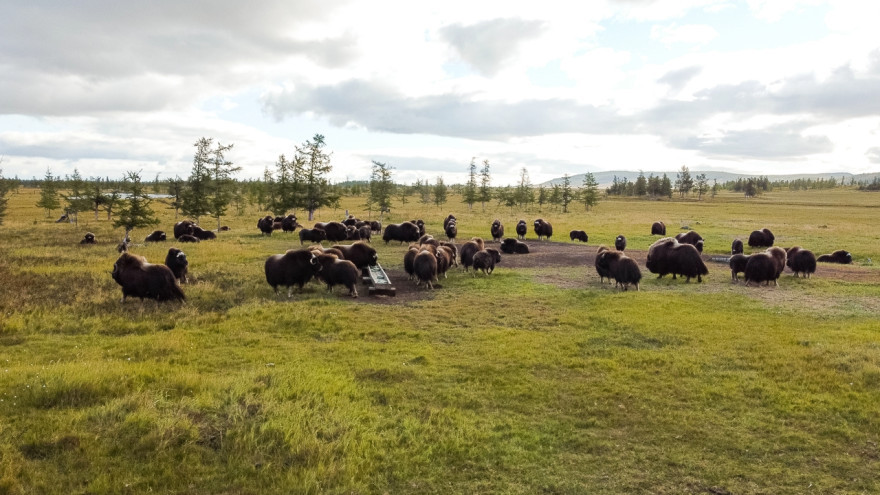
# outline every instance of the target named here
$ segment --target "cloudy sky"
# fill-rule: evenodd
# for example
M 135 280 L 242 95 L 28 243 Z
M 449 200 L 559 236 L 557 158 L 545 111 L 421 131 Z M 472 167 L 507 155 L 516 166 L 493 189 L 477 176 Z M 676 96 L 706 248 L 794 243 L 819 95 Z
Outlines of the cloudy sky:
M 724 170 L 748 173 L 866 172 L 880 169 L 880 1 L 758 0 L 455 1 L 178 1 L 120 2 L 116 0 L 48 1 L 6 2 L 0 22 L 0 152 L 4 176 L 68 175 L 76 168 L 85 176 L 121 176 L 125 170 L 142 170 L 146 179 L 189 175 L 195 141 L 203 135 L 235 147 L 227 157 L 243 168 L 240 177 L 259 177 L 281 154 L 292 155 L 296 146 L 320 132 L 333 154 L 333 179 L 368 179 L 372 159 L 388 163 L 401 183 L 442 175 L 447 183 L 463 181 L 470 159 L 489 160 L 495 184 L 513 183 L 524 166 L 534 184 L 560 175 L 605 170 Z

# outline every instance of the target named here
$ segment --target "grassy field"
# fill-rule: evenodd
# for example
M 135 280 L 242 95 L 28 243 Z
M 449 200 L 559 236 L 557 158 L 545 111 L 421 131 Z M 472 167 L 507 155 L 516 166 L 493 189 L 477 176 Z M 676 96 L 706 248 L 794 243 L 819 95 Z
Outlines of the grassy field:
M 492 218 L 501 218 L 510 235 L 518 218 L 551 220 L 558 241 L 574 228 L 588 231 L 591 249 L 623 233 L 634 251 L 649 247 L 651 221 L 664 220 L 673 235 L 685 224 L 704 235 L 707 254 L 727 253 L 732 240 L 764 226 L 774 231 L 780 246 L 800 245 L 820 253 L 845 248 L 854 254 L 853 277 L 796 279 L 786 272 L 778 287 L 747 288 L 731 282 L 724 265 L 713 264 L 703 285 L 646 276 L 640 292 L 618 292 L 600 284 L 592 266 L 511 270 L 500 264 L 491 277 L 476 277 L 454 270 L 439 289 L 399 303 L 350 298 L 312 284 L 291 299 L 274 295 L 262 272 L 267 256 L 300 246 L 296 236 L 259 236 L 256 211 L 223 219 L 233 229 L 214 241 L 185 246 L 194 283 L 184 286 L 186 305 L 125 302 L 110 275 L 122 231 L 82 213 L 79 227 L 55 223 L 34 206 L 39 192 L 23 189 L 11 197 L 0 250 L 0 493 L 202 493 L 209 494 L 316 493 L 880 493 L 880 316 L 880 195 L 847 190 L 770 193 L 751 201 L 729 194 L 704 202 L 605 200 L 591 212 L 513 211 L 492 206 L 470 212 L 456 201 L 439 207 L 411 203 L 395 210 L 385 223 L 423 217 L 429 232 L 439 233 L 443 218 L 452 211 L 459 219 L 460 238 L 487 236 Z M 405 247 L 374 242 L 382 266 L 400 268 Z M 318 221 L 341 220 L 345 208 L 364 218 L 363 198 L 348 198 L 340 211 L 319 211 Z M 171 242 L 132 248 L 152 262 L 161 262 Z M 170 233 L 174 212 L 162 210 L 160 228 Z M 97 234 L 98 246 L 78 245 L 86 230 Z

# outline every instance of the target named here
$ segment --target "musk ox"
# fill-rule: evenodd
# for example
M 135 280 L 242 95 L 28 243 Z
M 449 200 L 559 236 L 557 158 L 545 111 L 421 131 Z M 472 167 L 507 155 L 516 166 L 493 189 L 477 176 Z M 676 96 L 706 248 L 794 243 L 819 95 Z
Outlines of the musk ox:
M 382 231 L 382 227 L 380 222 L 378 221 L 370 221 L 369 223 L 371 231 L 374 233 L 378 233 Z
M 324 248 L 320 245 L 312 245 L 306 248 L 310 250 L 317 256 L 323 254 L 331 254 L 336 255 L 339 259 L 344 259 L 344 255 L 340 250 L 333 247 L 329 248 Z
M 417 219 L 410 222 L 414 224 L 418 227 L 419 232 L 419 236 L 425 235 L 426 232 L 425 227 L 425 222 L 421 219 Z
M 346 240 L 357 241 L 361 240 L 360 231 L 356 227 L 352 226 L 346 226 Z
M 405 272 L 409 275 L 409 280 L 413 279 L 415 274 L 414 269 L 414 260 L 416 256 L 420 251 L 419 246 L 415 245 L 410 245 L 408 251 L 404 255 L 403 263 Z
M 339 242 L 347 239 L 347 229 L 345 225 L 340 222 L 319 222 L 314 225 L 314 229 L 320 229 L 326 231 L 326 239 L 331 242 Z
M 288 298 L 291 297 L 292 286 L 296 285 L 301 289 L 314 276 L 321 271 L 322 266 L 318 261 L 317 256 L 310 249 L 301 249 L 297 250 L 289 250 L 284 254 L 276 254 L 269 257 L 265 263 L 265 271 L 266 279 L 277 295 L 279 286 L 286 286 L 288 290 Z
M 188 283 L 187 273 L 188 275 L 188 261 L 184 252 L 177 248 L 173 247 L 169 249 L 165 259 L 165 264 L 172 272 L 175 278 L 181 282 L 179 283 Z
M 447 278 L 446 272 L 454 265 L 455 259 L 455 255 L 451 248 L 447 246 L 441 246 L 436 249 L 437 267 L 438 279 L 440 274 Z
M 80 244 L 97 244 L 94 233 L 88 232 L 84 235 L 84 236 L 82 240 L 81 239 Z
M 626 245 L 626 240 L 625 236 L 621 235 L 618 235 L 615 240 L 615 249 L 622 252 L 625 251 Z
M 437 277 L 437 258 L 435 253 L 428 249 L 422 249 L 415 257 L 413 261 L 413 271 L 417 281 L 417 285 L 421 285 L 422 282 L 425 282 L 428 288 L 433 289 L 433 283 Z
M 319 229 L 308 229 L 304 228 L 299 231 L 299 236 L 302 246 L 305 241 L 320 243 L 327 239 L 327 234 L 325 230 Z
M 216 235 L 213 231 L 205 230 L 196 225 L 192 225 L 192 235 L 200 240 L 209 240 L 216 239 Z
M 732 255 L 741 254 L 744 252 L 744 246 L 742 240 L 738 239 L 736 239 L 732 242 L 731 249 L 731 253 Z
M 775 237 L 769 229 L 765 228 L 759 231 L 753 231 L 750 235 L 748 241 L 748 245 L 751 247 L 769 247 L 774 245 Z
M 192 235 L 192 227 L 196 224 L 189 220 L 184 220 L 174 224 L 173 231 L 175 239 L 179 239 L 183 235 Z
M 753 282 L 757 284 L 764 282 L 767 286 L 771 280 L 778 286 L 778 279 L 784 268 L 786 261 L 786 254 L 783 249 L 776 247 L 772 247 L 764 252 L 754 254 L 748 257 L 745 269 L 745 280 L 747 287 Z
M 500 242 L 504 235 L 504 228 L 502 223 L 499 219 L 495 219 L 492 223 L 490 229 L 490 233 L 494 242 Z
M 449 223 L 453 223 L 457 221 L 456 217 L 452 214 L 450 214 L 444 219 L 443 224 L 444 232 L 449 224 Z
M 440 241 L 429 234 L 425 234 L 418 239 L 418 243 L 421 247 L 421 245 L 430 244 L 436 247 L 440 247 Z
M 350 245 L 334 245 L 333 248 L 339 250 L 342 254 L 341 258 L 351 261 L 359 269 L 369 266 L 376 265 L 378 261 L 377 251 L 373 248 L 362 241 L 358 241 Z
M 342 223 L 347 226 L 356 226 L 356 225 L 360 220 L 353 216 L 354 215 L 349 215 L 346 219 L 341 222 Z
M 548 241 L 552 235 L 552 225 L 544 220 L 539 218 L 534 221 L 534 230 L 540 241 L 545 237 Z
M 777 272 L 776 273 L 776 278 L 778 279 L 784 271 L 787 261 L 787 254 L 785 250 L 779 247 L 773 247 L 767 248 L 766 252 L 770 254 L 774 259 L 776 263 Z
M 738 281 L 738 273 L 742 273 L 745 272 L 747 263 L 750 256 L 740 253 L 736 253 L 731 256 L 729 260 L 729 266 L 731 270 L 731 277 L 734 282 Z
M 585 231 L 581 230 L 571 230 L 570 233 L 570 240 L 573 241 L 577 240 L 584 243 L 588 243 L 588 235 Z
M 112 278 L 122 287 L 123 303 L 129 295 L 133 297 L 154 299 L 158 301 L 185 300 L 185 296 L 176 281 L 174 274 L 167 266 L 148 263 L 145 258 L 127 253 L 123 253 L 115 262 L 112 273 Z
M 594 261 L 594 263 L 597 273 L 600 277 L 600 285 L 607 278 L 610 283 L 611 278 L 612 278 L 609 266 L 607 254 L 609 250 L 605 245 L 600 245 L 597 251 L 597 255 Z
M 315 277 L 327 284 L 328 291 L 332 291 L 333 286 L 337 285 L 341 285 L 349 289 L 349 295 L 354 298 L 358 297 L 356 286 L 359 279 L 359 271 L 355 265 L 349 260 L 340 259 L 335 255 L 326 253 L 317 256 L 317 259 L 322 268 Z
M 459 251 L 459 260 L 461 265 L 468 271 L 469 267 L 473 265 L 473 256 L 478 252 L 484 249 L 484 241 L 480 238 L 473 238 L 473 239 L 464 243 Z
M 700 254 L 703 250 L 703 245 L 704 239 L 695 231 L 689 231 L 684 233 L 679 233 L 675 238 L 679 243 L 684 244 L 690 244 L 694 246 Z
M 196 237 L 192 235 L 186 234 L 185 234 L 178 237 L 177 240 L 180 242 L 197 243 L 201 241 Z
M 273 217 L 268 215 L 258 220 L 257 227 L 263 235 L 267 235 L 271 236 L 273 229 L 274 221 Z
M 658 278 L 671 273 L 674 279 L 679 275 L 685 276 L 687 282 L 696 277 L 698 282 L 702 282 L 702 275 L 708 275 L 708 270 L 696 248 L 690 244 L 683 244 L 672 238 L 666 237 L 655 242 L 649 249 L 646 266 L 650 272 L 658 274 Z
M 452 266 L 458 266 L 457 255 L 458 257 L 458 249 L 456 245 L 452 243 L 445 241 L 440 241 L 438 247 L 446 247 L 452 254 Z
M 813 273 L 815 273 L 817 260 L 815 254 L 811 251 L 797 246 L 786 249 L 787 260 L 786 264 L 794 273 L 796 277 L 802 273 L 805 278 L 810 278 Z
M 501 262 L 500 252 L 493 248 L 487 248 L 476 252 L 473 256 L 474 277 L 478 271 L 481 270 L 487 275 L 491 274 L 494 270 L 495 265 Z
M 281 228 L 283 232 L 294 232 L 297 226 L 300 226 L 297 222 L 297 218 L 294 214 L 289 214 L 283 218 L 281 222 Z
M 458 231 L 457 230 L 457 226 L 456 222 L 454 218 L 448 222 L 444 228 L 445 233 L 449 241 L 453 242 L 457 236 Z
M 642 275 L 637 263 L 633 259 L 626 256 L 623 252 L 610 250 L 604 246 L 599 247 L 595 261 L 596 270 L 600 277 L 600 283 L 603 283 L 605 278 L 611 279 L 615 279 L 615 286 L 619 286 L 624 290 L 628 290 L 629 285 L 634 285 L 638 291 Z
M 825 263 L 852 264 L 852 255 L 848 251 L 842 250 L 837 250 L 830 254 L 824 254 L 818 257 L 817 261 Z
M 386 226 L 382 236 L 386 244 L 390 241 L 397 241 L 401 243 L 406 242 L 416 242 L 423 233 L 419 234 L 419 228 L 414 222 L 404 222 L 400 224 L 390 224 Z
M 517 234 L 517 239 L 524 240 L 527 233 L 527 224 L 525 220 L 519 220 L 517 224 L 515 229 Z
M 372 231 L 369 225 L 363 225 L 358 228 L 358 233 L 361 239 L 366 241 L 371 242 Z
M 651 235 L 657 235 L 666 236 L 666 227 L 663 221 L 657 221 L 652 224 L 651 231 Z
M 511 238 L 507 238 L 502 241 L 500 248 L 503 253 L 510 254 L 528 254 L 529 250 L 528 245 L 516 239 Z
M 160 230 L 156 230 L 146 237 L 144 241 L 145 243 L 150 242 L 162 242 L 166 241 L 166 233 Z

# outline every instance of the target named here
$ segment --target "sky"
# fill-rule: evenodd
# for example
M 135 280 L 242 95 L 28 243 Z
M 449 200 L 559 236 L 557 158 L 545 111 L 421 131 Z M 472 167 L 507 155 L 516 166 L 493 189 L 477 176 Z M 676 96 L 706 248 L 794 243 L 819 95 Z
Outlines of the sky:
M 458 1 L 195 1 L 39 0 L 5 3 L 0 21 L 0 164 L 4 176 L 26 178 L 79 173 L 85 177 L 121 177 L 126 170 L 140 171 L 144 180 L 190 175 L 195 141 L 204 136 L 234 148 L 225 157 L 242 168 L 237 178 L 257 178 L 316 134 L 324 135 L 335 181 L 369 179 L 373 160 L 392 166 L 394 181 L 464 183 L 470 162 L 488 160 L 494 185 L 515 184 L 524 167 L 532 184 L 562 176 L 607 170 L 720 170 L 752 174 L 879 171 L 880 162 L 880 1 L 752 0 Z

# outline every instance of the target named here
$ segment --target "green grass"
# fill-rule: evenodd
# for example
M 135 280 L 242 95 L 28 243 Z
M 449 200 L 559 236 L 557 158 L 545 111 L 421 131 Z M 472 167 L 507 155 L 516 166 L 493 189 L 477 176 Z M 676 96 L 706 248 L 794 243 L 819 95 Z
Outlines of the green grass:
M 490 220 L 501 217 L 510 234 L 517 218 L 551 220 L 558 238 L 575 228 L 587 230 L 592 244 L 611 244 L 618 233 L 627 235 L 631 249 L 647 248 L 650 223 L 662 218 L 672 234 L 685 221 L 707 238 L 707 252 L 724 253 L 733 237 L 767 225 L 784 245 L 799 244 L 821 253 L 843 247 L 855 253 L 857 269 L 876 276 L 869 281 L 783 277 L 778 288 L 749 288 L 730 283 L 727 271 L 714 264 L 704 285 L 647 277 L 640 292 L 619 293 L 599 285 L 593 268 L 508 270 L 502 263 L 491 277 L 476 277 L 454 271 L 430 297 L 393 305 L 351 299 L 313 285 L 291 299 L 274 295 L 262 276 L 265 257 L 299 245 L 289 236 L 261 237 L 254 226 L 260 211 L 226 219 L 233 230 L 216 241 L 185 246 L 195 283 L 185 287 L 187 305 L 120 302 L 121 292 L 109 276 L 119 235 L 106 220 L 84 222 L 78 229 L 43 218 L 31 190 L 12 196 L 0 254 L 0 493 L 870 493 L 880 492 L 880 294 L 877 234 L 873 233 L 880 196 L 843 191 L 768 194 L 754 202 L 724 195 L 707 202 L 606 201 L 590 212 L 529 211 L 412 205 L 394 213 L 391 222 L 421 217 L 435 233 L 449 211 L 459 218 L 461 237 L 487 236 Z M 400 267 L 405 246 L 375 244 L 384 267 Z M 134 247 L 151 261 L 161 262 L 169 244 Z M 101 244 L 84 248 L 77 244 L 86 229 L 96 233 Z M 358 216 L 362 198 L 343 203 Z M 342 211 L 323 211 L 321 220 L 342 217 Z M 164 231 L 174 220 L 162 211 Z

